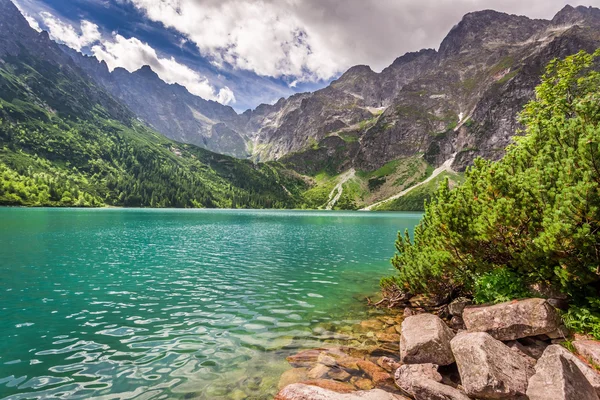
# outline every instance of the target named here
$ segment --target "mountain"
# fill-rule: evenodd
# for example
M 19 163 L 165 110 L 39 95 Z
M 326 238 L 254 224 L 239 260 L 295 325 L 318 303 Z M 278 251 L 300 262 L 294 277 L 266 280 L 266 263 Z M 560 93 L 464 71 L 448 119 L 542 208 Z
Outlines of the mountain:
M 452 169 L 463 171 L 476 156 L 498 159 L 520 127 L 516 118 L 523 105 L 534 96 L 534 90 L 547 63 L 554 58 L 560 58 L 581 50 L 592 51 L 600 46 L 600 9 L 566 6 L 552 21 L 532 19 L 488 10 L 467 14 L 449 33 L 437 50 L 426 50 L 401 56 L 388 68 L 378 74 L 363 66 L 353 67 L 328 87 L 312 94 L 299 95 L 253 112 L 252 117 L 278 123 L 247 131 L 248 136 L 254 136 L 262 159 L 281 159 L 308 173 L 329 169 L 334 173 L 340 173 L 351 167 L 367 171 L 378 169 L 392 160 L 423 154 L 430 165 L 439 166 L 454 156 Z
M 67 50 L 75 62 L 114 96 L 124 102 L 138 117 L 168 137 L 241 158 L 251 155 L 256 160 L 280 160 L 305 173 L 312 174 L 325 169 L 335 174 L 353 168 L 371 172 L 394 160 L 422 154 L 430 165 L 439 166 L 453 156 L 452 169 L 463 171 L 477 155 L 497 160 L 520 127 L 515 118 L 523 105 L 532 98 L 544 66 L 553 58 L 566 56 L 580 50 L 592 50 L 600 46 L 600 10 L 596 8 L 567 6 L 551 20 L 539 20 L 487 10 L 468 14 L 450 31 L 437 50 L 427 49 L 401 56 L 379 74 L 365 66 L 354 66 L 324 89 L 311 93 L 300 93 L 271 105 L 263 104 L 238 116 L 231 108 L 193 96 L 182 86 L 165 84 L 147 66 L 133 73 L 118 68 L 110 74 L 106 65 L 92 58 Z
M 301 194 L 306 188 L 305 181 L 276 163 L 258 164 L 213 153 L 198 147 L 170 140 L 138 121 L 135 114 L 118 99 L 92 80 L 47 34 L 34 31 L 10 0 L 0 0 L 0 205 L 97 206 L 102 205 L 172 207 L 298 207 L 302 200 Z M 143 70 L 136 76 L 140 79 L 154 79 L 151 71 Z
M 237 113 L 231 107 L 222 105 L 218 102 L 205 100 L 192 94 L 184 87 L 178 84 L 166 84 L 148 65 L 132 73 L 122 68 L 117 68 L 110 72 L 105 62 L 100 62 L 94 57 L 84 55 L 66 46 L 61 46 L 64 52 L 99 85 L 122 102 L 149 126 L 174 140 L 199 146 L 218 153 L 231 155 L 240 158 L 248 158 L 249 154 L 247 147 L 248 138 L 242 132 L 238 125 L 240 119 Z

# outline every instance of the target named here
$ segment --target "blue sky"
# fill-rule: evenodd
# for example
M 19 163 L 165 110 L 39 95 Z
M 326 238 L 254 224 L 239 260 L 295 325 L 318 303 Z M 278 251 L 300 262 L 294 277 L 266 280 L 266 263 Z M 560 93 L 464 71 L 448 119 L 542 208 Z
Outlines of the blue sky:
M 48 31 L 53 39 L 105 61 L 111 69 L 121 66 L 133 72 L 148 63 L 167 83 L 180 83 L 196 95 L 230 105 L 240 112 L 263 103 L 270 103 L 299 91 L 312 91 L 323 87 L 353 65 L 366 64 L 379 71 L 405 52 L 437 47 L 446 34 L 467 12 L 490 9 L 541 18 L 550 18 L 568 2 L 561 0 L 419 0 L 287 0 L 14 0 L 33 26 Z M 574 5 L 600 6 L 600 0 L 570 1 Z

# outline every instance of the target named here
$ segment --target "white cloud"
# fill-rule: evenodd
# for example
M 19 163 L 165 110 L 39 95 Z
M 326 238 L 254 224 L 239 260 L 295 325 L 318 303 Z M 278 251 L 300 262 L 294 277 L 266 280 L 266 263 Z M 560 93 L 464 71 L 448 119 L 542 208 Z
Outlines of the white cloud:
M 62 21 L 57 18 L 49 12 L 44 11 L 38 14 L 41 16 L 43 23 L 47 28 L 49 34 L 52 39 L 62 43 L 76 50 L 81 51 L 81 49 L 90 45 L 100 40 L 102 37 L 98 26 L 87 20 L 82 20 L 80 23 L 80 31 L 78 32 L 73 26 Z
M 146 14 L 149 19 L 163 23 L 167 27 L 176 29 L 197 45 L 202 55 L 209 57 L 215 66 L 219 66 L 226 62 L 237 68 L 253 71 L 260 75 L 273 77 L 292 76 L 299 82 L 330 78 L 353 65 L 368 64 L 379 71 L 405 52 L 438 46 L 450 29 L 468 12 L 489 9 L 537 17 L 551 18 L 569 0 L 436 0 L 303 0 L 128 0 Z M 572 0 L 571 5 L 599 2 L 597 0 Z
M 80 26 L 78 31 L 70 24 L 66 23 L 47 11 L 38 12 L 42 26 L 48 31 L 51 38 L 78 51 L 91 47 L 91 53 L 100 60 L 104 60 L 111 71 L 118 67 L 124 68 L 131 72 L 138 70 L 145 65 L 149 65 L 159 76 L 163 80 L 168 83 L 177 83 L 187 88 L 192 93 L 205 99 L 218 101 L 223 104 L 232 104 L 237 101 L 232 90 L 225 86 L 218 90 L 204 77 L 189 67 L 176 61 L 173 57 L 167 58 L 159 57 L 154 48 L 134 37 L 128 39 L 115 33 L 108 39 L 103 38 L 98 25 L 86 20 L 80 21 Z M 40 23 L 36 19 L 21 11 L 33 29 L 41 31 Z
M 131 72 L 138 70 L 145 65 L 149 65 L 166 83 L 177 83 L 187 88 L 192 93 L 205 99 L 214 100 L 224 104 L 235 103 L 235 95 L 228 87 L 224 87 L 217 91 L 205 77 L 185 65 L 178 62 L 172 57 L 168 58 L 163 58 L 159 56 L 154 48 L 136 38 L 126 38 L 118 34 L 113 34 L 112 38 L 92 47 L 92 52 L 98 59 L 106 62 L 110 70 L 120 67 L 124 68 Z
M 23 13 L 23 15 L 27 21 L 31 28 L 32 28 L 38 32 L 41 32 L 42 30 L 39 24 L 34 18 L 29 15 L 25 13 Z

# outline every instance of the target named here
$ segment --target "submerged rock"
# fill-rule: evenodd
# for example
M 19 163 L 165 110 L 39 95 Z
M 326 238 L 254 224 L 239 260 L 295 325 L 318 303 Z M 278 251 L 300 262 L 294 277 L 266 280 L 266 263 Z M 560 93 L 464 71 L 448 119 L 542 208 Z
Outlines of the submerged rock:
M 527 393 L 530 400 L 546 400 L 550 399 L 563 400 L 598 400 L 598 396 L 595 390 L 579 368 L 573 361 L 571 357 L 566 356 L 567 350 L 562 351 L 550 346 L 539 360 L 535 367 L 536 373 L 530 378 Z
M 557 330 L 560 325 L 560 318 L 557 312 L 546 300 L 538 298 L 507 302 L 490 306 L 483 306 L 465 307 L 462 317 L 469 332 L 486 332 L 496 339 L 504 341 L 551 333 Z
M 308 379 L 308 368 L 294 368 L 290 370 L 285 371 L 281 376 L 279 381 L 278 388 L 281 389 L 290 384 L 298 383 L 304 381 Z
M 408 364 L 420 364 L 431 363 L 439 365 L 447 365 L 454 362 L 454 358 L 450 346 L 450 341 L 454 336 L 454 332 L 438 317 L 432 314 L 420 314 L 406 318 L 402 324 L 402 331 L 400 343 L 400 354 L 402 362 Z
M 457 335 L 451 342 L 451 346 L 458 368 L 464 389 L 467 395 L 482 399 L 514 399 L 525 398 L 529 378 L 535 373 L 534 367 L 535 363 L 534 359 L 511 349 L 503 343 L 484 332 L 470 333 L 465 332 Z
M 313 386 L 302 384 L 295 384 L 287 386 L 276 395 L 275 400 L 410 400 L 403 396 L 389 393 L 379 389 L 375 389 L 367 391 L 361 391 L 350 393 L 341 393 Z

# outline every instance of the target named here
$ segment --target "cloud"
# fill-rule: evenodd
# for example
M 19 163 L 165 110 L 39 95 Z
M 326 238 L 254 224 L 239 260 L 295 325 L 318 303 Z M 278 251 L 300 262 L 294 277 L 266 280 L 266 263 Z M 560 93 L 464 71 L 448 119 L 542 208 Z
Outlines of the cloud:
M 92 47 L 92 54 L 100 60 L 105 61 L 111 71 L 118 67 L 122 67 L 131 72 L 138 70 L 145 65 L 149 65 L 166 83 L 177 83 L 187 88 L 192 93 L 205 99 L 214 100 L 224 104 L 235 103 L 235 94 L 226 86 L 217 91 L 206 78 L 187 66 L 176 61 L 174 57 L 164 58 L 159 56 L 154 48 L 134 37 L 127 38 L 115 33 L 110 40 L 106 40 Z
M 23 13 L 23 15 L 27 21 L 31 28 L 32 28 L 38 32 L 41 32 L 42 30 L 39 24 L 34 18 L 29 15 L 25 13 Z
M 128 0 L 150 19 L 180 32 L 197 45 L 201 54 L 218 66 L 228 63 L 239 69 L 252 71 L 260 75 L 278 78 L 289 76 L 300 82 L 331 78 L 353 65 L 368 64 L 379 71 L 405 52 L 437 47 L 451 28 L 468 12 L 489 9 L 537 17 L 549 18 L 566 4 L 567 0 L 419 0 L 299 0 Z M 583 4 L 587 1 L 574 0 L 571 5 Z
M 234 104 L 236 100 L 233 91 L 226 86 L 217 90 L 206 78 L 187 66 L 176 61 L 174 57 L 160 57 L 154 48 L 134 37 L 126 38 L 114 32 L 109 39 L 103 38 L 98 25 L 86 20 L 81 20 L 79 30 L 75 29 L 73 25 L 66 23 L 47 11 L 38 12 L 41 22 L 22 12 L 32 28 L 41 31 L 40 23 L 48 32 L 52 39 L 79 51 L 85 48 L 90 48 L 92 54 L 100 60 L 105 61 L 111 71 L 119 66 L 133 72 L 148 64 L 159 76 L 163 80 L 168 83 L 177 83 L 185 87 L 192 93 L 205 99 L 218 101 L 223 104 Z
M 43 23 L 47 29 L 50 36 L 53 40 L 63 43 L 72 48 L 78 51 L 98 41 L 102 38 L 98 25 L 86 20 L 82 20 L 80 23 L 80 31 L 78 32 L 72 25 L 65 23 L 57 18 L 49 12 L 44 11 L 39 13 Z

